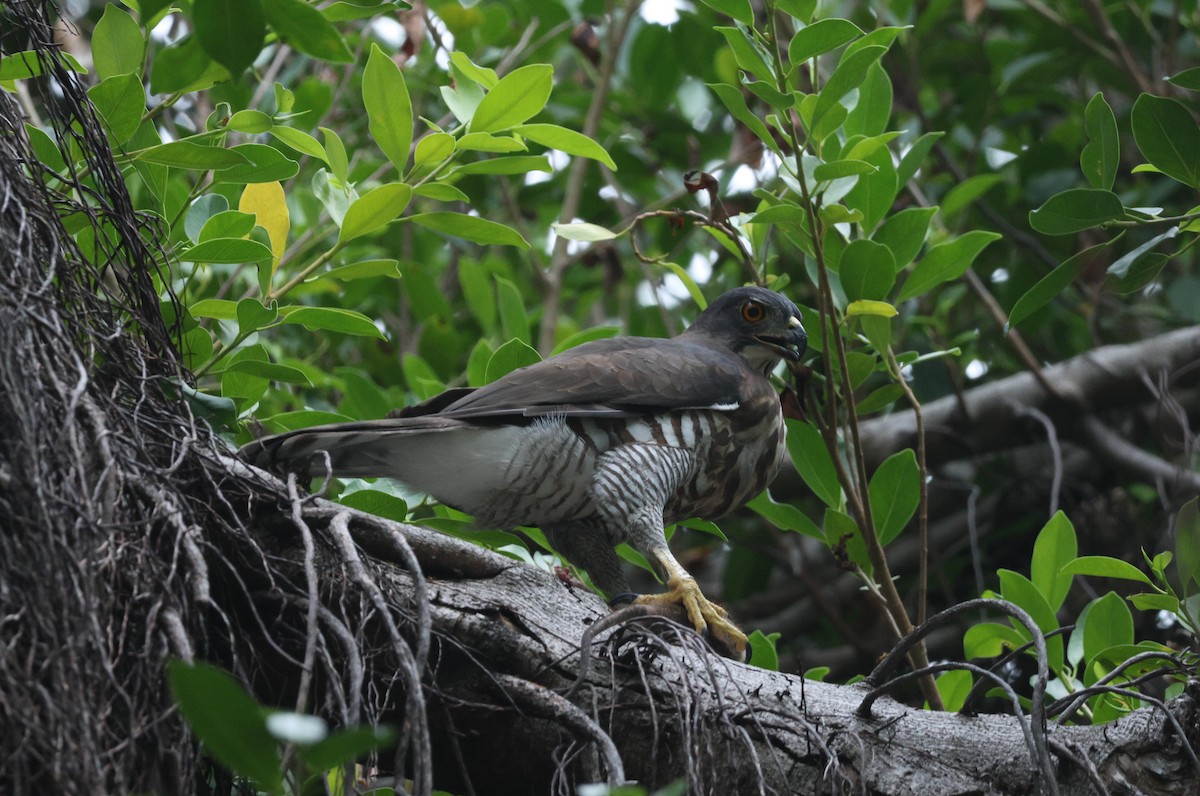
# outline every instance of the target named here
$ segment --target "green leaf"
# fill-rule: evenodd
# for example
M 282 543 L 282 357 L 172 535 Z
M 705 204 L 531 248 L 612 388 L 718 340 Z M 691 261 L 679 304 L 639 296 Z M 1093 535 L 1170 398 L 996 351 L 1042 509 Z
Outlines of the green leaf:
M 999 577 L 1003 599 L 1010 601 L 1023 609 L 1029 614 L 1043 634 L 1048 633 L 1058 628 L 1058 623 L 1054 611 L 1031 581 L 1018 573 L 1005 569 L 998 569 L 997 573 Z M 1056 671 L 1062 668 L 1064 656 L 1064 645 L 1061 636 L 1046 639 L 1050 668 Z M 1009 621 L 1023 637 L 1028 631 L 1014 619 Z
M 551 356 L 590 341 L 615 337 L 620 335 L 621 329 L 615 326 L 595 326 L 575 333 L 565 338 L 552 349 Z
M 1109 592 L 1089 603 L 1083 636 L 1084 660 L 1090 662 L 1096 660 L 1102 651 L 1118 645 L 1132 645 L 1134 638 L 1132 615 L 1124 600 L 1114 592 Z
M 824 535 L 820 528 L 802 511 L 794 505 L 776 502 L 766 489 L 756 497 L 747 503 L 747 507 L 759 514 L 781 530 L 798 532 L 819 540 L 824 540 Z
M 922 294 L 939 284 L 958 278 L 964 274 L 974 260 L 985 247 L 1002 236 L 997 233 L 975 230 L 950 241 L 945 242 L 931 248 L 921 260 L 913 268 L 900 291 L 898 301 L 904 301 Z
M 1101 93 L 1097 92 L 1087 104 L 1084 116 L 1084 129 L 1089 140 L 1081 152 L 1080 161 L 1081 170 L 1093 189 L 1111 190 L 1114 184 L 1119 164 L 1120 145 L 1117 124 L 1112 110 Z
M 874 46 L 881 46 L 887 49 L 892 45 L 901 32 L 909 29 L 913 26 L 882 26 L 873 29 L 865 35 L 848 46 L 842 56 L 842 60 L 861 50 Z
M 510 372 L 522 367 L 534 364 L 542 360 L 534 349 L 520 339 L 513 338 L 500 346 L 491 357 L 487 363 L 485 379 L 487 383 L 491 383 Z
M 355 336 L 385 338 L 370 318 L 355 311 L 338 308 L 316 307 L 287 307 L 282 309 L 283 323 L 301 325 L 310 330 L 327 330 Z
M 904 185 L 911 180 L 919 169 L 933 147 L 944 134 L 941 130 L 924 134 L 917 139 L 903 156 L 897 169 L 897 177 L 899 185 Z
M 219 170 L 247 164 L 246 158 L 238 152 L 220 147 L 199 145 L 191 141 L 180 140 L 166 143 L 132 153 L 134 159 L 173 167 L 196 170 Z
M 342 505 L 399 522 L 405 521 L 408 516 L 408 507 L 404 500 L 388 493 L 372 489 L 365 489 L 341 496 L 337 501 Z
M 1051 609 L 1057 611 L 1062 605 L 1072 584 L 1073 576 L 1062 573 L 1062 568 L 1075 558 L 1077 551 L 1076 535 L 1072 523 L 1060 509 L 1046 524 L 1036 538 L 1031 561 L 1031 582 L 1045 598 Z
M 861 400 L 856 403 L 856 410 L 862 417 L 888 408 L 904 395 L 902 386 L 895 383 L 888 383 L 874 390 Z
M 295 368 L 275 363 L 250 360 L 241 360 L 230 365 L 225 371 L 245 373 L 278 382 L 297 384 L 305 386 L 312 386 L 312 382 L 304 372 Z
M 1200 67 L 1193 67 L 1184 70 L 1167 79 L 1172 84 L 1189 90 L 1200 91 Z
M 382 10 L 392 8 L 398 11 L 406 7 L 411 9 L 411 4 L 405 3 L 399 4 L 391 3 L 375 5 L 363 5 L 360 0 L 356 2 L 352 0 L 348 2 L 340 0 L 320 8 L 320 12 L 324 18 L 331 22 L 338 22 L 353 21 L 378 16 Z
M 214 214 L 206 220 L 197 238 L 197 243 L 217 238 L 243 238 L 251 233 L 256 223 L 256 214 L 230 210 Z
M 469 202 L 469 197 L 459 189 L 449 184 L 435 182 L 416 186 L 413 190 L 414 196 L 422 197 L 445 202 Z
M 253 263 L 271 259 L 273 253 L 267 246 L 257 241 L 241 238 L 215 238 L 206 240 L 180 253 L 180 259 L 185 261 L 215 263 Z
M 279 314 L 278 305 L 272 300 L 268 306 L 264 306 L 257 298 L 245 298 L 237 302 L 236 315 L 238 323 L 239 333 L 246 335 L 266 327 L 275 322 Z M 263 358 L 255 361 L 267 362 L 265 352 Z
M 511 136 L 497 136 L 490 133 L 479 132 L 463 135 L 457 142 L 456 148 L 461 151 L 476 151 L 503 154 L 528 151 L 527 147 L 521 142 Z
M 827 181 L 864 174 L 876 172 L 877 168 L 868 162 L 860 160 L 837 160 L 817 165 L 813 171 L 814 178 L 819 181 Z
M 1149 577 L 1136 567 L 1122 560 L 1105 556 L 1083 556 L 1074 559 L 1066 564 L 1059 572 L 1064 575 L 1081 575 L 1099 577 L 1106 577 L 1140 582 L 1147 585 L 1152 585 Z
M 121 146 L 130 140 L 137 131 L 145 111 L 145 91 L 140 77 L 136 72 L 110 77 L 88 90 L 87 94 L 103 118 L 108 136 L 114 145 Z
M 461 175 L 493 174 L 498 175 L 508 175 L 523 174 L 536 171 L 547 173 L 554 173 L 547 157 L 543 155 L 535 156 L 515 156 L 485 159 L 462 165 L 453 170 L 452 174 L 456 176 Z
M 818 21 L 801 29 L 795 33 L 788 46 L 788 56 L 791 63 L 797 66 L 808 59 L 833 50 L 861 36 L 863 31 L 847 19 L 830 18 Z
M 372 137 L 388 159 L 403 173 L 407 164 L 413 131 L 413 116 L 411 102 L 405 80 L 399 67 L 376 44 L 372 44 L 367 66 L 364 71 L 362 89 L 364 104 L 368 117 L 368 125 Z
M 877 46 L 868 46 L 846 55 L 838 65 L 820 90 L 810 125 L 816 126 L 820 119 L 836 105 L 842 97 L 862 84 L 871 65 L 878 61 L 886 51 L 887 47 Z
M 749 0 L 701 0 L 709 7 L 731 18 L 748 26 L 754 26 L 754 15 Z
M 315 744 L 297 747 L 297 753 L 312 771 L 324 772 L 354 761 L 376 749 L 394 744 L 395 732 L 389 728 L 363 726 L 349 728 L 338 732 Z M 356 495 L 371 494 L 372 490 L 362 490 L 346 497 L 351 498 Z M 404 503 L 397 498 L 385 495 L 393 500 Z M 346 505 L 346 498 L 341 502 Z
M 1153 237 L 1124 255 L 1110 265 L 1107 270 L 1108 274 L 1119 279 L 1123 279 L 1134 265 L 1141 257 L 1164 241 L 1174 238 L 1179 232 L 1178 227 L 1173 226 L 1164 232 Z
M 842 159 L 863 159 L 874 154 L 885 147 L 898 137 L 901 133 L 893 131 L 869 136 L 855 135 L 848 139 L 841 155 Z
M 282 792 L 281 762 L 276 744 L 267 729 L 263 711 L 238 683 L 223 671 L 204 663 L 188 664 L 178 660 L 167 664 L 169 682 L 172 694 L 191 730 L 215 758 L 235 773 L 253 780 L 262 789 L 272 792 Z
M 1040 207 L 1030 212 L 1029 221 L 1031 227 L 1041 233 L 1051 235 L 1069 234 L 1097 226 L 1124 216 L 1125 210 L 1119 198 L 1111 190 L 1081 189 L 1068 190 L 1052 196 Z
M 473 263 L 461 263 L 457 270 L 458 279 L 462 294 L 473 317 L 477 320 L 485 335 L 490 335 L 495 333 L 498 313 L 496 302 L 496 296 L 493 281 L 487 270 Z
M 295 106 L 295 93 L 278 82 L 274 82 L 273 91 L 276 107 L 276 113 L 281 114 L 290 114 Z
M 766 634 L 756 628 L 747 638 L 750 653 L 749 660 L 756 667 L 771 671 L 778 671 L 779 662 L 776 644 L 781 635 L 777 632 Z
M 1111 276 L 1104 281 L 1104 290 L 1118 294 L 1125 295 L 1137 292 L 1156 279 L 1170 259 L 1167 255 L 1156 252 L 1151 252 L 1131 263 L 1131 267 L 1127 269 L 1127 275 L 1123 277 Z
M 1044 306 L 1070 286 L 1084 269 L 1094 261 L 1098 252 L 1108 247 L 1111 242 L 1106 242 L 1089 248 L 1072 256 L 1041 279 L 1020 297 L 1011 311 L 1006 330 L 1015 326 L 1027 318 L 1033 313 Z
M 298 164 L 290 159 L 279 150 L 269 145 L 254 143 L 247 143 L 233 147 L 230 151 L 242 155 L 247 162 L 220 171 L 215 176 L 215 180 L 221 182 L 243 184 L 275 182 L 281 182 L 295 176 L 299 168 Z
M 237 316 L 236 309 L 237 303 L 233 301 L 224 299 L 205 299 L 188 306 L 188 312 L 195 317 L 204 317 L 222 320 L 234 320 Z
M 937 206 L 928 208 L 908 208 L 889 217 L 872 235 L 872 240 L 888 247 L 892 253 L 897 270 L 907 266 L 917 255 L 925 242 L 930 224 L 938 210 Z
M 519 340 L 527 345 L 531 342 L 528 316 L 523 299 L 519 290 L 515 284 L 509 280 L 497 276 L 496 281 L 500 321 L 502 334 L 506 337 Z
M 263 425 L 274 434 L 319 425 L 353 421 L 353 418 L 337 413 L 313 410 L 298 410 L 290 412 L 284 412 L 262 419 Z
M 219 81 L 229 81 L 231 76 L 227 69 L 207 54 L 196 36 L 188 36 L 173 45 L 160 49 L 155 54 L 150 87 L 152 93 L 188 93 L 210 88 Z
M 949 219 L 964 210 L 993 187 L 1004 180 L 1002 175 L 994 173 L 985 173 L 970 177 L 960 182 L 950 189 L 943 199 L 941 207 L 943 216 Z
M 37 77 L 43 74 L 42 64 L 35 50 L 24 50 L 0 56 L 0 81 L 9 81 Z M 88 70 L 82 66 L 76 58 L 68 53 L 63 53 L 66 64 L 70 70 L 79 74 L 87 74 Z
M 93 33 L 91 42 L 93 63 L 98 78 L 102 81 L 115 76 L 141 72 L 145 55 L 145 41 L 137 22 L 114 2 L 105 6 L 104 12 Z
M 492 89 L 500 79 L 494 69 L 477 65 L 463 52 L 456 51 L 449 54 L 450 60 L 462 75 L 475 82 L 485 89 Z
M 1144 611 L 1162 611 L 1178 612 L 1181 608 L 1179 599 L 1168 594 L 1148 593 L 1139 593 L 1128 597 L 1129 601 L 1137 608 Z
M 250 109 L 245 109 L 236 112 L 230 117 L 226 127 L 231 130 L 252 134 L 258 134 L 270 131 L 273 124 L 271 117 L 267 114 L 261 111 Z
M 862 228 L 868 231 L 875 228 L 892 207 L 898 188 L 898 182 L 890 151 L 885 148 L 876 151 L 865 157 L 869 162 L 876 167 L 876 171 L 861 175 L 853 187 L 846 195 L 844 201 L 850 207 L 860 211 L 863 215 Z
M 843 547 L 849 559 L 859 566 L 868 577 L 872 577 L 873 569 L 861 531 L 854 519 L 843 512 L 828 507 L 823 514 L 823 525 L 826 543 L 832 548 Z
M 898 536 L 916 511 L 920 495 L 920 476 L 915 454 L 911 449 L 905 449 L 889 457 L 879 467 L 871 478 L 868 489 L 871 501 L 871 510 L 879 540 L 884 546 Z
M 843 129 L 846 135 L 880 136 L 886 129 L 891 115 L 893 99 L 893 89 L 891 81 L 886 71 L 878 61 L 869 67 L 865 78 L 859 89 L 858 97 L 854 107 L 847 116 Z M 897 133 L 887 134 L 894 137 Z
M 422 167 L 433 167 L 446 161 L 455 152 L 455 138 L 449 134 L 440 132 L 433 132 L 420 139 L 417 143 L 414 154 L 414 169 Z
M 266 32 L 266 23 L 261 0 L 205 0 L 193 5 L 192 10 L 196 36 L 204 51 L 215 61 L 227 68 L 232 77 L 239 77 L 257 58 L 262 48 Z
M 548 64 L 531 64 L 515 70 L 499 80 L 480 102 L 473 115 L 469 127 L 470 132 L 494 132 L 507 129 L 525 122 L 543 110 L 550 96 L 553 80 L 553 67 Z
M 332 62 L 347 63 L 354 59 L 335 27 L 316 8 L 301 0 L 262 0 L 263 8 L 267 20 L 278 35 L 298 50 L 319 59 Z
M 830 507 L 838 507 L 841 503 L 841 490 L 835 467 L 819 431 L 812 424 L 790 419 L 785 421 L 788 429 L 786 442 L 788 451 L 794 465 L 805 482 L 817 497 Z
M 968 660 L 979 658 L 995 658 L 1025 644 L 1025 638 L 1009 625 L 988 622 L 970 626 L 964 636 L 964 658 Z
M 391 278 L 403 278 L 396 259 L 374 259 L 336 267 L 314 278 L 328 278 L 343 281 L 348 281 L 385 276 Z
M 765 57 L 755 46 L 754 42 L 744 30 L 736 27 L 717 26 L 712 29 L 723 35 L 729 47 L 733 54 L 739 68 L 764 81 L 774 81 L 774 73 L 768 65 Z
M 380 387 L 370 376 L 355 367 L 339 367 L 333 373 L 342 380 L 342 411 L 363 419 L 387 418 L 392 407 L 391 402 Z
M 1181 507 L 1175 518 L 1174 530 L 1176 539 L 1175 554 L 1175 561 L 1182 593 L 1186 595 L 1193 593 L 1192 582 L 1200 587 L 1200 499 L 1194 498 Z
M 383 226 L 395 219 L 405 210 L 411 198 L 412 190 L 406 183 L 390 183 L 379 186 L 356 200 L 349 206 L 343 219 L 339 236 L 339 243 L 345 243 Z
M 1144 157 L 1161 172 L 1194 188 L 1200 188 L 1200 157 L 1196 157 L 1200 149 L 1200 126 L 1185 106 L 1175 100 L 1142 93 L 1133 106 L 1131 118 L 1134 138 Z
M 528 250 L 529 244 L 518 232 L 502 224 L 474 216 L 450 212 L 431 212 L 408 217 L 409 220 L 433 230 L 480 244 L 509 245 Z
M 348 159 L 344 144 L 336 132 L 326 127 L 319 127 L 324 143 L 325 159 L 329 166 L 332 173 L 339 183 L 344 186 L 348 183 Z
M 270 130 L 270 134 L 285 145 L 301 153 L 324 161 L 328 160 L 325 149 L 314 137 L 303 131 L 293 128 L 275 124 Z
M 852 302 L 864 299 L 881 301 L 885 299 L 895 280 L 896 272 L 895 261 L 891 251 L 882 244 L 867 239 L 857 239 L 848 244 L 841 256 L 839 270 L 842 285 L 848 300 Z
M 707 83 L 708 87 L 714 92 L 734 117 L 751 131 L 767 146 L 773 151 L 778 152 L 778 145 L 762 120 L 755 114 L 751 112 L 741 91 L 727 84 L 721 83 Z
M 481 338 L 472 349 L 468 357 L 467 370 L 467 385 L 471 387 L 478 387 L 486 384 L 486 371 L 487 363 L 495 351 L 486 338 Z
M 181 350 L 184 355 L 184 361 L 187 368 L 195 370 L 209 361 L 214 351 L 214 337 L 206 328 L 197 327 L 184 334 Z M 230 402 L 226 408 L 232 411 L 236 418 L 236 405 Z M 184 395 L 189 399 L 199 394 L 194 392 Z M 206 396 L 210 398 L 217 398 L 214 396 Z M 202 403 L 205 399 L 200 399 Z
M 612 171 L 617 171 L 617 166 L 609 154 L 600 144 L 583 134 L 554 124 L 522 124 L 512 128 L 514 132 L 545 147 L 558 150 L 570 155 L 588 158 L 602 163 Z
M 699 286 L 689 272 L 683 267 L 676 263 L 669 261 L 661 261 L 658 264 L 670 270 L 684 285 L 692 299 L 702 311 L 707 307 L 707 302 Z
M 950 712 L 956 712 L 962 707 L 974 683 L 972 672 L 965 670 L 952 670 L 943 673 L 937 677 L 935 684 L 940 695 L 944 710 Z
M 619 235 L 601 226 L 585 222 L 565 224 L 555 222 L 551 224 L 552 231 L 558 236 L 569 240 L 591 242 L 615 239 Z

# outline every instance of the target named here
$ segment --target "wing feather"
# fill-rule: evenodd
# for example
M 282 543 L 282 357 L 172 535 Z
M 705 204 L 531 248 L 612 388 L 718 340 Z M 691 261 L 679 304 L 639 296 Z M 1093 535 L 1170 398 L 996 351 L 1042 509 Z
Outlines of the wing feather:
M 684 337 L 668 339 L 638 338 L 615 338 L 590 342 L 554 357 L 510 373 L 491 384 L 474 390 L 439 409 L 438 416 L 458 418 L 480 418 L 489 416 L 563 414 L 573 416 L 627 416 L 633 414 L 739 403 L 741 387 L 750 371 L 743 358 L 726 349 Z

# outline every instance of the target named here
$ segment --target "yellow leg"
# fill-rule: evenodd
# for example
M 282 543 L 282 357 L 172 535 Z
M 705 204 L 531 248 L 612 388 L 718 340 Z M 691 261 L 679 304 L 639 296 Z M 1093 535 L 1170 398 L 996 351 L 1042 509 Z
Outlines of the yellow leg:
M 668 576 L 668 591 L 662 594 L 644 595 L 637 598 L 636 603 L 647 605 L 681 605 L 698 633 L 703 635 L 707 632 L 711 640 L 718 649 L 728 650 L 733 659 L 741 661 L 746 660 L 747 638 L 728 618 L 725 609 L 707 599 L 694 579 L 674 558 L 666 549 L 655 552 L 655 556 Z

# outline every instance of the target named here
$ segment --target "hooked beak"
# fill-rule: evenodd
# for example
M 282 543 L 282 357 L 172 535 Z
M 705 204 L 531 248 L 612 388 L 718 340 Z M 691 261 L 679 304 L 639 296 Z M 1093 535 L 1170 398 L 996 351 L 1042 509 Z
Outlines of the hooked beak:
M 807 335 L 798 317 L 793 316 L 788 319 L 789 332 L 784 336 L 762 335 L 755 335 L 755 339 L 764 346 L 774 351 L 781 357 L 790 361 L 799 361 L 805 352 L 807 345 Z

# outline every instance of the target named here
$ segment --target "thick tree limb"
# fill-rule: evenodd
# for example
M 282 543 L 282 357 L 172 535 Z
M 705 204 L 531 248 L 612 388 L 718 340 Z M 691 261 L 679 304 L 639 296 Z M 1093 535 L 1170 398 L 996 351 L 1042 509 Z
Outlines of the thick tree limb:
M 1147 793 L 1185 794 L 1197 780 L 1184 746 L 1162 713 L 1146 709 L 1103 727 L 1045 727 L 1050 750 L 1071 750 L 1070 756 L 1053 753 L 1046 761 L 1032 761 L 1020 718 L 994 715 L 967 717 L 912 709 L 882 696 L 865 719 L 856 714 L 869 688 L 818 683 L 717 658 L 698 646 L 691 631 L 681 631 L 676 647 L 654 632 L 666 620 L 628 623 L 601 635 L 583 688 L 570 690 L 580 659 L 579 642 L 590 625 L 607 616 L 608 609 L 596 596 L 567 585 L 553 575 L 427 530 L 350 511 L 353 538 L 372 547 L 389 529 L 402 531 L 414 551 L 433 550 L 456 571 L 479 574 L 428 577 L 436 664 L 430 689 L 453 720 L 440 726 L 434 749 L 450 745 L 448 725 L 474 730 L 457 741 L 467 745 L 462 759 L 435 752 L 435 783 L 453 790 L 469 780 L 476 792 L 574 792 L 568 786 L 598 773 L 592 757 L 598 749 L 612 774 L 614 747 L 628 777 L 655 787 L 684 776 L 696 793 L 766 792 L 983 793 L 995 791 L 1089 793 L 1098 778 L 1116 793 L 1133 786 Z M 1199 682 L 1193 682 L 1188 693 L 1169 706 L 1193 746 L 1200 742 Z M 377 576 L 394 602 L 409 601 L 415 582 L 407 568 L 386 568 Z M 316 501 L 309 522 L 336 511 Z M 570 695 L 570 707 L 547 695 L 546 688 Z M 1053 772 L 1054 784 L 1039 783 L 1038 768 Z M 513 756 L 514 745 L 537 752 Z M 580 744 L 599 746 L 580 756 Z
M 1020 438 L 1013 433 L 1019 418 L 1019 407 L 1038 409 L 1059 426 L 1069 426 L 1099 405 L 1111 410 L 1151 401 L 1156 397 L 1143 380 L 1145 374 L 1166 373 L 1181 387 L 1200 381 L 1200 327 L 1189 327 L 1133 344 L 1104 346 L 1067 361 L 1043 369 L 1043 373 L 1065 400 L 1047 394 L 1030 373 L 1023 373 L 969 389 L 960 401 L 955 395 L 927 403 L 923 408 L 927 432 L 927 459 L 932 466 L 973 455 L 1012 447 Z M 864 422 L 862 435 L 866 460 L 872 468 L 896 451 L 916 446 L 916 419 L 909 410 Z

